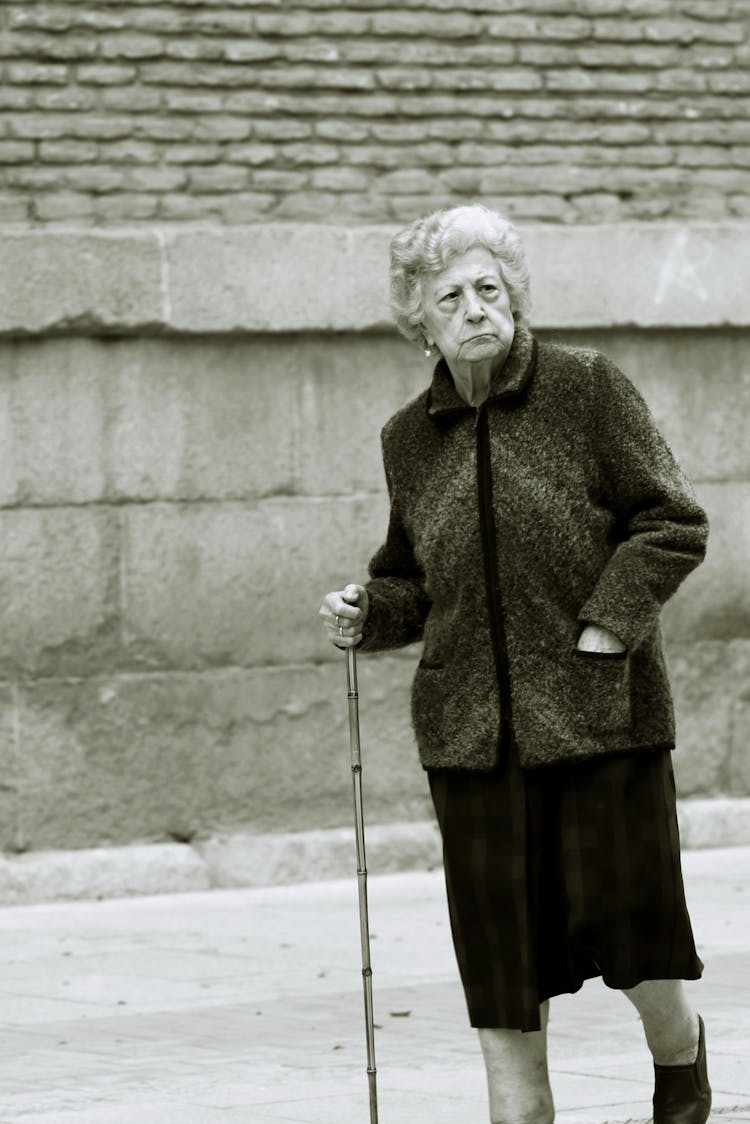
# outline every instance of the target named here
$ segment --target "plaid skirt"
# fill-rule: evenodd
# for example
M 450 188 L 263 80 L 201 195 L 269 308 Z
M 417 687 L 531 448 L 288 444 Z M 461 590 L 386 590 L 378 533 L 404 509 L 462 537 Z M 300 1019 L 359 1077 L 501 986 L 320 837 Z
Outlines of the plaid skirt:
M 655 750 L 530 771 L 521 769 L 512 751 L 494 773 L 431 769 L 428 780 L 442 837 L 448 904 L 455 950 L 472 1026 L 517 1028 L 528 1032 L 540 1028 L 539 1005 L 551 996 L 579 991 L 585 979 L 600 976 L 611 988 L 629 988 L 646 979 L 700 979 L 703 966 L 697 955 L 683 889 L 673 772 L 669 750 Z

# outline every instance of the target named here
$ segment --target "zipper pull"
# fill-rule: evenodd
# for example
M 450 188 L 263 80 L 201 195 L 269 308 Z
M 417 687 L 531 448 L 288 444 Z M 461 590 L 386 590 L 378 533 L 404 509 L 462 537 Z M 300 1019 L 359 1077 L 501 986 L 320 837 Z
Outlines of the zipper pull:
M 477 430 L 481 416 L 482 410 L 484 406 L 484 401 L 475 407 L 475 416 L 474 429 Z

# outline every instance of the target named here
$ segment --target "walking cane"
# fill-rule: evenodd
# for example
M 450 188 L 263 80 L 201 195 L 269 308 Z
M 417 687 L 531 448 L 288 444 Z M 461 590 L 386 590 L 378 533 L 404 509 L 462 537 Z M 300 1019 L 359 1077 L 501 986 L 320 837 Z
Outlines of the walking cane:
M 367 892 L 367 874 L 365 854 L 363 798 L 362 793 L 362 768 L 360 744 L 356 660 L 355 648 L 348 648 L 347 653 L 347 674 L 350 744 L 354 802 L 361 950 L 367 1053 L 367 1069 L 369 1089 L 370 1124 L 378 1124 L 372 983 Z

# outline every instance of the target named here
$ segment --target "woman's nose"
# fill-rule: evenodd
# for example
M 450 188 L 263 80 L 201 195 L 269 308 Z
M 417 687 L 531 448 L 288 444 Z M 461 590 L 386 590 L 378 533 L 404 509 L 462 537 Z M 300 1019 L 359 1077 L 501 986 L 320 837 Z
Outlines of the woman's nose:
M 484 309 L 476 294 L 470 291 L 466 295 L 466 318 L 472 322 L 480 320 L 484 317 Z

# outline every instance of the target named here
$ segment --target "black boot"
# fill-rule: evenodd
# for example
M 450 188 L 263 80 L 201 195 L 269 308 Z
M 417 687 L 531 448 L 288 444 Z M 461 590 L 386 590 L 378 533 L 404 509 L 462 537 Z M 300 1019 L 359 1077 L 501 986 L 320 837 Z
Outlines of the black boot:
M 699 1015 L 699 1042 L 696 1060 L 691 1064 L 670 1066 L 654 1065 L 655 1075 L 655 1089 L 653 1099 L 653 1124 L 704 1124 L 708 1121 L 711 1105 L 711 1089 L 708 1083 L 704 1024 Z

